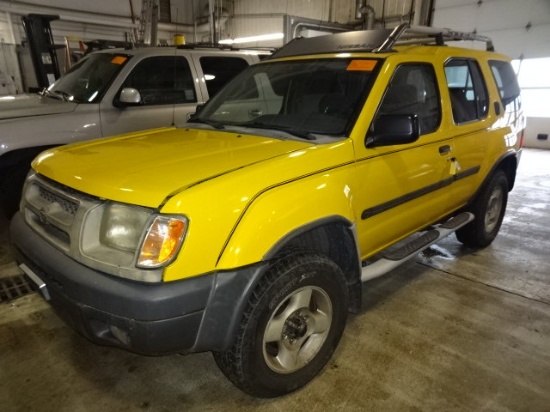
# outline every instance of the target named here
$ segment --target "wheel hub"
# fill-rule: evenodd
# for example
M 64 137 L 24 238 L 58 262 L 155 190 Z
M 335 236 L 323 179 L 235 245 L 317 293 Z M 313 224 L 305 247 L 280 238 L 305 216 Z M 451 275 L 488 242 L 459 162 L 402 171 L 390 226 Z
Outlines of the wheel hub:
M 271 316 L 266 325 L 263 337 L 263 351 L 264 359 L 268 367 L 276 373 L 287 374 L 294 372 L 313 361 L 325 342 L 331 330 L 333 312 L 331 300 L 326 292 L 317 286 L 305 286 L 292 292 L 282 300 L 278 306 L 273 310 Z
M 283 332 L 283 336 L 287 338 L 292 341 L 304 337 L 307 331 L 308 327 L 308 316 L 298 311 L 293 314 L 286 320 Z

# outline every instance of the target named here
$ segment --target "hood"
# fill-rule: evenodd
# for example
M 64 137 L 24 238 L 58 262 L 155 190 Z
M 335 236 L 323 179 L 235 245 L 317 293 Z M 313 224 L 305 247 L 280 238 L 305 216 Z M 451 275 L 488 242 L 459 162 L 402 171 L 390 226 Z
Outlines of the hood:
M 98 197 L 155 208 L 160 206 L 166 198 L 188 187 L 265 160 L 290 153 L 311 146 L 311 143 L 240 134 L 231 132 L 191 129 L 178 129 L 170 128 L 130 134 L 105 140 L 99 140 L 56 148 L 43 153 L 33 162 L 33 168 L 43 175 L 58 182 L 78 190 Z
M 11 119 L 25 117 L 47 115 L 72 112 L 77 107 L 76 103 L 53 98 L 36 94 L 23 94 L 25 95 L 7 96 L 0 98 L 0 120 Z

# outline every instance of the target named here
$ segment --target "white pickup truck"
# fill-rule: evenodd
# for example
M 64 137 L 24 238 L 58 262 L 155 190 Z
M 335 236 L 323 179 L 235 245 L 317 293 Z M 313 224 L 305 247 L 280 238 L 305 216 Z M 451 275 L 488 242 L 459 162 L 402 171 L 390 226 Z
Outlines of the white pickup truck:
M 31 160 L 44 150 L 55 146 L 141 130 L 182 125 L 195 110 L 197 105 L 205 102 L 227 82 L 243 69 L 259 60 L 258 54 L 253 51 L 222 50 L 215 48 L 197 48 L 152 47 L 146 48 L 104 50 L 88 55 L 41 94 L 0 97 L 0 206 L 8 218 L 17 210 L 24 179 L 29 169 Z

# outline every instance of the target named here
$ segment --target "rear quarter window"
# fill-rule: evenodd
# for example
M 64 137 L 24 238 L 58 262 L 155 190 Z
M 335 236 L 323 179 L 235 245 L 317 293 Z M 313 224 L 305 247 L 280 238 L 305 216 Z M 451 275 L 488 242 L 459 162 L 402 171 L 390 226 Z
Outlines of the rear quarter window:
M 460 124 L 483 119 L 488 114 L 488 96 L 486 86 L 477 61 L 470 59 L 453 58 L 445 63 L 445 73 L 451 102 L 453 118 L 456 124 Z
M 521 106 L 520 89 L 515 73 L 510 63 L 503 61 L 493 60 L 489 62 L 495 82 L 498 88 L 502 104 L 506 112 L 519 110 Z

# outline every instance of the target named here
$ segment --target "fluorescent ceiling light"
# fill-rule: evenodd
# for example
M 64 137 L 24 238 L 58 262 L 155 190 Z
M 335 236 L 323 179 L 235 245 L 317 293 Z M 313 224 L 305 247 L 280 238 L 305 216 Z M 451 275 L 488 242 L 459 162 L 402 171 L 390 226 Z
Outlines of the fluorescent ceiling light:
M 233 39 L 226 39 L 218 41 L 221 44 L 235 44 L 255 42 L 274 40 L 281 39 L 284 37 L 283 33 L 274 33 L 270 34 L 267 34 L 255 36 L 237 38 Z

